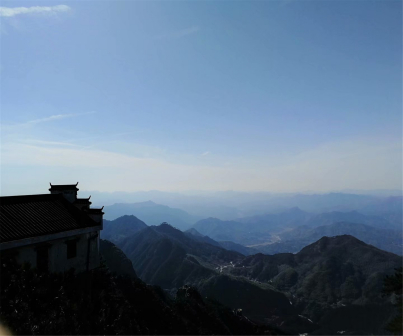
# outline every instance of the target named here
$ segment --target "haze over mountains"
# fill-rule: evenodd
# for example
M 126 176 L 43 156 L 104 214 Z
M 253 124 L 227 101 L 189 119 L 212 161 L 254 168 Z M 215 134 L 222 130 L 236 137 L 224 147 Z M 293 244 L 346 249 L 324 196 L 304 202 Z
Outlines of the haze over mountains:
M 173 296 L 182 285 L 195 286 L 202 296 L 215 299 L 233 309 L 241 308 L 248 318 L 258 323 L 265 323 L 289 333 L 330 334 L 346 333 L 351 334 L 383 334 L 385 326 L 396 311 L 389 298 L 382 296 L 381 289 L 384 278 L 402 264 L 402 244 L 401 215 L 402 197 L 377 197 L 365 195 L 326 194 L 322 195 L 296 195 L 287 197 L 288 201 L 295 200 L 309 208 L 311 200 L 321 204 L 316 209 L 333 209 L 325 212 L 313 212 L 296 206 L 263 212 L 249 210 L 251 215 L 227 219 L 208 217 L 202 219 L 181 209 L 158 204 L 151 201 L 135 203 L 119 203 L 104 208 L 109 218 L 118 217 L 112 220 L 104 219 L 104 230 L 100 237 L 109 240 L 122 250 L 131 262 L 136 273 L 144 282 L 160 286 Z M 112 245 L 107 245 L 110 251 L 115 251 Z M 268 203 L 268 209 L 273 208 L 273 203 Z
M 242 308 L 245 315 L 255 321 L 265 322 L 289 332 L 332 333 L 343 330 L 365 333 L 371 332 L 380 333 L 383 327 L 395 310 L 388 299 L 383 298 L 379 290 L 385 275 L 390 273 L 402 263 L 402 257 L 382 251 L 351 236 L 345 235 L 332 238 L 325 237 L 306 247 L 296 254 L 278 254 L 271 256 L 257 253 L 248 257 L 236 252 L 226 250 L 213 241 L 206 242 L 201 234 L 192 229 L 184 233 L 167 224 L 142 229 L 120 241 L 118 245 L 132 262 L 138 276 L 148 283 L 159 285 L 167 291 L 172 292 L 184 284 L 196 286 L 203 296 L 216 299 L 232 308 Z M 369 325 L 363 316 L 371 316 L 372 321 Z M 129 217 L 136 226 L 137 219 Z M 352 320 L 345 316 L 353 316 Z
M 323 236 L 334 236 L 344 234 L 349 234 L 377 247 L 398 254 L 402 254 L 402 232 L 397 225 L 393 225 L 385 219 L 380 217 L 363 215 L 354 211 L 346 213 L 338 212 L 325 213 L 317 215 L 305 213 L 295 207 L 283 213 L 277 214 L 271 214 L 240 219 L 236 221 L 223 221 L 212 218 L 199 221 L 193 226 L 197 231 L 218 241 L 227 240 L 253 248 L 268 254 L 287 252 L 297 252 L 303 247 L 315 241 Z
M 273 244 L 262 247 L 259 249 L 264 253 L 271 254 L 283 252 L 294 252 L 298 251 L 307 245 L 325 236 L 331 237 L 346 234 L 351 235 L 363 241 L 380 249 L 400 255 L 402 254 L 402 232 L 397 230 L 382 229 L 359 223 L 339 222 L 331 224 L 312 228 L 305 226 L 301 226 L 289 231 L 280 234 L 281 241 Z M 281 246 L 285 246 L 288 244 L 299 244 L 300 248 L 295 248 L 281 251 L 275 250 Z
M 384 218 L 393 226 L 400 228 L 402 215 L 402 196 L 383 197 L 379 196 L 337 193 L 323 194 L 280 194 L 262 193 L 226 192 L 208 193 L 192 195 L 154 191 L 148 192 L 126 193 L 101 193 L 95 192 L 100 206 L 103 202 L 114 206 L 107 206 L 106 219 L 114 219 L 124 215 L 133 214 L 147 222 L 146 218 L 141 218 L 140 213 L 144 216 L 150 216 L 151 209 L 153 214 L 148 220 L 150 225 L 155 225 L 165 221 L 174 223 L 178 227 L 184 228 L 190 224 L 194 224 L 197 220 L 210 217 L 222 220 L 236 220 L 240 218 L 249 217 L 260 215 L 280 213 L 296 207 L 303 211 L 316 214 L 327 212 L 347 212 L 356 211 L 364 215 L 370 215 Z M 114 194 L 118 196 L 113 199 Z
M 163 222 L 169 222 L 174 223 L 177 228 L 184 230 L 188 229 L 199 218 L 195 216 L 190 215 L 186 212 L 180 209 L 173 208 L 163 205 L 157 204 L 151 201 L 146 202 L 132 203 L 118 203 L 105 207 L 105 219 L 112 220 L 125 215 L 134 215 L 144 221 L 149 225 L 157 225 Z
M 320 238 L 320 232 L 331 236 L 343 234 L 352 234 L 370 244 L 401 255 L 402 205 L 402 197 L 386 197 L 382 198 L 364 195 L 326 195 L 299 195 L 298 198 L 303 199 L 313 197 L 317 200 L 322 196 L 320 203 L 327 208 L 334 207 L 340 208 L 343 202 L 354 200 L 354 204 L 361 204 L 363 213 L 356 210 L 316 213 L 305 211 L 298 207 L 229 220 L 224 220 L 212 217 L 203 219 L 189 214 L 184 210 L 157 204 L 151 201 L 136 203 L 120 203 L 105 207 L 105 219 L 114 219 L 124 215 L 133 215 L 142 221 L 144 225 L 157 225 L 165 221 L 183 231 L 193 228 L 202 235 L 219 242 L 224 241 L 242 245 L 269 254 L 281 252 L 296 252 L 308 244 Z M 330 228 L 313 231 L 314 227 L 334 225 Z M 106 222 L 104 234 L 109 234 L 108 222 Z M 298 232 L 304 232 L 304 236 L 298 236 Z M 357 224 L 362 224 L 359 228 Z
M 146 202 L 150 200 L 158 204 L 162 204 L 174 208 L 179 208 L 194 216 L 201 218 L 215 217 L 224 220 L 228 220 L 261 214 L 283 211 L 290 208 L 298 207 L 304 211 L 318 213 L 334 211 L 351 211 L 355 210 L 367 214 L 395 212 L 401 213 L 402 191 L 384 191 L 388 194 L 375 194 L 327 193 L 319 194 L 311 193 L 307 194 L 297 193 L 244 192 L 229 191 L 215 192 L 199 192 L 177 193 L 157 191 L 137 192 L 130 193 L 122 192 L 109 193 L 93 191 L 88 191 L 97 201 L 97 205 L 111 205 L 117 203 L 133 203 Z

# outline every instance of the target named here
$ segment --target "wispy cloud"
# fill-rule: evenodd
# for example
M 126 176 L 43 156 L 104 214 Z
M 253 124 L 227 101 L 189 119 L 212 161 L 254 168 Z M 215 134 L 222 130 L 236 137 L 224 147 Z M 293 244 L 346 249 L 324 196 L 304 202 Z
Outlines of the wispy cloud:
M 202 156 L 206 156 L 210 154 L 210 152 L 208 151 L 205 152 L 200 155 Z
M 18 135 L 22 131 L 26 132 L 26 130 L 35 126 L 39 124 L 44 123 L 70 118 L 86 115 L 97 113 L 94 111 L 89 111 L 91 112 L 77 113 L 63 114 L 53 115 L 41 118 L 35 119 L 20 123 L 8 124 L 0 123 L 1 131 L 2 131 L 2 135 L 6 134 L 11 135 L 11 134 Z
M 23 124 L 26 125 L 30 125 L 35 124 L 52 121 L 68 118 L 79 116 L 97 113 L 94 111 L 89 111 L 91 112 L 80 113 L 64 114 L 54 115 L 47 117 L 32 120 L 25 123 Z
M 0 17 L 13 17 L 17 15 L 22 15 L 43 14 L 53 14 L 63 12 L 67 12 L 71 10 L 70 6 L 64 5 L 58 5 L 56 6 L 44 6 L 22 7 L 0 7 Z
M 28 139 L 24 141 L 29 144 L 31 144 L 53 146 L 64 146 L 81 147 L 78 145 L 66 142 L 51 141 L 47 141 L 34 139 Z
M 175 31 L 168 32 L 160 35 L 156 36 L 156 39 L 176 39 L 188 36 L 196 33 L 200 31 L 200 28 L 197 26 L 193 26 L 191 27 Z

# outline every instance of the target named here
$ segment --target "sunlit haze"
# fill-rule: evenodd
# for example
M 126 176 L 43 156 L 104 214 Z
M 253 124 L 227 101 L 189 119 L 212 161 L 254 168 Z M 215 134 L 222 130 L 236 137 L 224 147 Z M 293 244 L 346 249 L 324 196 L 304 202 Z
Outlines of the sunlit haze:
M 80 183 L 81 190 L 119 191 L 160 190 L 165 191 L 210 190 L 269 191 L 277 192 L 394 189 L 402 188 L 402 6 L 400 1 L 251 1 L 250 2 L 194 1 L 89 1 L 81 2 L 3 1 L 0 11 L 1 77 L 1 195 L 45 193 L 48 183 Z

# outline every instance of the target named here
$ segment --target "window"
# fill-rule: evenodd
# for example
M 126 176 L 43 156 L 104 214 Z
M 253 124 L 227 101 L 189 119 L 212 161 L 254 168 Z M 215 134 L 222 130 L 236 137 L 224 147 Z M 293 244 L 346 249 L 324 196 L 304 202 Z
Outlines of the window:
M 70 241 L 66 242 L 67 248 L 67 259 L 71 259 L 76 257 L 77 253 L 77 244 L 76 240 L 72 240 L 74 241 Z

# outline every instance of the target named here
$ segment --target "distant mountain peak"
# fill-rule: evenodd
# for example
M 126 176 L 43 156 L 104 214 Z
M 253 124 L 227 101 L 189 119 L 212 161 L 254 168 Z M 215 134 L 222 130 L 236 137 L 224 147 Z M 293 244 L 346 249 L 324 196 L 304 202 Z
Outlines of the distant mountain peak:
M 182 235 L 182 231 L 179 230 L 170 224 L 166 222 L 164 222 L 159 225 L 154 227 L 155 228 L 157 232 L 164 233 L 181 233 Z
M 101 232 L 101 238 L 109 240 L 113 242 L 113 243 L 117 243 L 122 240 L 131 235 L 143 229 L 149 227 L 145 223 L 133 215 L 125 215 L 111 221 L 104 219 L 103 222 L 103 229 Z
M 298 206 L 294 206 L 296 207 L 293 207 L 289 209 L 286 211 L 284 212 L 287 213 L 304 213 L 303 209 L 302 211 Z
M 331 237 L 325 236 L 320 239 L 315 243 L 314 244 L 320 243 L 322 241 L 327 241 L 327 242 L 331 241 L 338 245 L 341 244 L 349 242 L 357 243 L 366 245 L 365 244 L 365 243 L 353 236 L 351 235 L 346 234 L 342 235 L 334 236 Z
M 110 222 L 114 222 L 118 223 L 120 222 L 133 223 L 137 224 L 138 223 L 144 224 L 142 225 L 146 226 L 146 224 L 138 218 L 136 216 L 132 215 L 123 215 Z
M 134 218 L 138 219 L 136 216 L 132 215 L 124 215 L 119 217 L 115 220 L 121 219 L 125 219 Z
M 351 235 L 341 235 L 337 236 L 331 236 L 333 237 L 324 236 L 317 241 L 303 248 L 297 255 L 309 255 L 313 254 L 322 253 L 329 251 L 333 249 L 337 246 L 338 248 L 342 247 L 344 252 L 347 253 L 351 248 L 355 248 L 359 246 L 368 246 L 374 249 L 378 250 L 377 248 L 367 244 Z
M 150 200 L 142 202 L 137 203 L 137 204 L 145 206 L 157 206 L 158 204 Z

